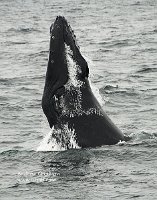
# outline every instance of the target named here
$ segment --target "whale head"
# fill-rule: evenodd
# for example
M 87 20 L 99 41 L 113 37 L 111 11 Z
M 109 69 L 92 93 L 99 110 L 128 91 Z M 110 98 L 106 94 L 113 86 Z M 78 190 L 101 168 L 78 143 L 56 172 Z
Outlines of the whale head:
M 48 120 L 50 127 L 51 127 L 57 123 L 59 119 L 61 114 L 60 109 L 66 109 L 60 106 L 60 97 L 65 94 L 65 90 L 72 91 L 72 88 L 77 88 L 81 87 L 81 85 L 85 84 L 87 77 L 88 79 L 89 70 L 88 65 L 86 61 L 81 54 L 79 47 L 76 42 L 76 38 L 73 31 L 68 23 L 64 17 L 58 16 L 55 21 L 50 28 L 50 39 L 49 58 L 46 76 L 45 85 L 42 101 L 42 107 L 45 114 Z M 68 102 L 72 100 L 72 96 L 66 95 L 66 104 L 70 104 L 67 106 L 71 106 L 72 109 L 75 109 L 74 105 L 70 102 Z M 74 97 L 78 96 L 78 94 Z

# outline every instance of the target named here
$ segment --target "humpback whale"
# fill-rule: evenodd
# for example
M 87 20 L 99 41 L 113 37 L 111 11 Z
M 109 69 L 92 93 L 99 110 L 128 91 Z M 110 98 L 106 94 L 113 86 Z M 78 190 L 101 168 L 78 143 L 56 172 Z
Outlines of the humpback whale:
M 100 146 L 105 145 L 112 145 L 124 140 L 125 138 L 123 134 L 105 113 L 92 91 L 88 78 L 89 72 L 88 64 L 80 52 L 80 48 L 77 43 L 76 38 L 72 29 L 65 18 L 61 16 L 58 16 L 50 28 L 50 37 L 49 58 L 45 81 L 45 85 L 42 100 L 42 109 L 48 120 L 50 128 L 53 128 L 52 137 L 56 139 L 56 141 L 61 143 L 68 148 L 70 148 L 70 142 L 72 137 L 75 140 L 78 146 L 83 148 Z

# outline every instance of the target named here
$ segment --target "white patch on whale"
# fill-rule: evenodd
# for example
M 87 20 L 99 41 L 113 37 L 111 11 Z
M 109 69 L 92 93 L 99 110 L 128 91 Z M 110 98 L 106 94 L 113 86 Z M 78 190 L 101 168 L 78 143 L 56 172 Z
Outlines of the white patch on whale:
M 90 108 L 87 110 L 83 110 L 81 105 L 82 103 L 82 93 L 80 88 L 82 87 L 84 83 L 77 78 L 77 74 L 82 72 L 81 71 L 80 66 L 78 66 L 72 57 L 73 57 L 73 52 L 67 44 L 65 44 L 65 48 L 66 58 L 68 68 L 69 78 L 67 82 L 64 86 L 66 90 L 66 93 L 67 95 L 71 93 L 76 94 L 77 98 L 74 98 L 74 103 L 73 101 L 74 107 L 74 109 L 72 110 L 68 110 L 70 109 L 66 106 L 65 99 L 62 95 L 60 98 L 60 105 L 62 109 L 62 115 L 70 117 L 79 116 L 84 114 L 86 115 L 95 114 L 100 116 L 104 116 L 98 108 Z M 102 104 L 100 94 L 98 95 L 99 91 L 94 87 L 92 87 L 90 88 L 94 90 L 94 94 L 95 92 L 99 97 L 100 104 Z
M 68 91 L 70 89 L 71 91 L 71 86 L 79 89 L 83 84 L 83 82 L 79 80 L 78 81 L 77 74 L 80 73 L 81 73 L 80 65 L 79 67 L 73 59 L 72 56 L 73 56 L 73 52 L 67 44 L 65 44 L 66 62 L 67 61 L 69 79 L 67 83 L 66 82 L 65 87 Z

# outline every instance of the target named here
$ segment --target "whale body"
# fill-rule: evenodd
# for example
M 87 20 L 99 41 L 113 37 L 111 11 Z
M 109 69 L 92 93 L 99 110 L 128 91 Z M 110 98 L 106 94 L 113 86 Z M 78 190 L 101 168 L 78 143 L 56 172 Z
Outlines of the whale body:
M 54 130 L 52 135 L 56 140 L 64 145 L 68 148 L 70 148 L 71 137 L 75 140 L 79 147 L 93 147 L 105 145 L 112 145 L 124 140 L 124 135 L 116 126 L 106 114 L 98 101 L 94 95 L 88 80 L 89 72 L 88 64 L 83 56 L 82 56 L 73 31 L 64 17 L 58 16 L 50 28 L 50 41 L 49 58 L 46 75 L 45 84 L 42 100 L 42 107 L 50 126 Z

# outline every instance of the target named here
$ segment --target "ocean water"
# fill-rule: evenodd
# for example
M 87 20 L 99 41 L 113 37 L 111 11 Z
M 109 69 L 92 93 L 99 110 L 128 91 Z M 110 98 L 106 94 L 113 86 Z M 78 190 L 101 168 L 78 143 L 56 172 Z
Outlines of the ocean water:
M 157 63 L 157 1 L 153 0 L 83 0 L 74 1 L 70 0 L 1 0 L 0 5 L 0 134 L 0 199 L 24 200 L 29 199 L 84 199 L 88 200 L 113 199 L 143 199 L 155 200 L 157 195 L 157 154 L 156 150 L 157 146 Z M 83 54 L 88 58 L 92 84 L 97 88 L 104 101 L 103 108 L 116 125 L 127 135 L 133 137 L 129 142 L 116 145 L 85 149 L 72 149 L 65 151 L 36 151 L 40 143 L 50 130 L 48 124 L 41 108 L 41 101 L 48 59 L 49 41 L 49 28 L 57 15 L 65 15 L 75 32 L 77 40 Z

